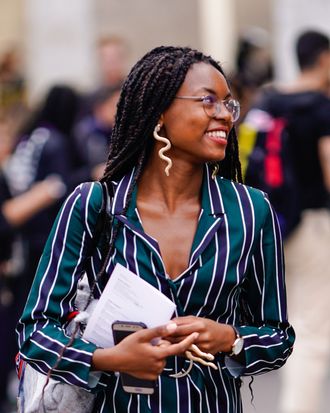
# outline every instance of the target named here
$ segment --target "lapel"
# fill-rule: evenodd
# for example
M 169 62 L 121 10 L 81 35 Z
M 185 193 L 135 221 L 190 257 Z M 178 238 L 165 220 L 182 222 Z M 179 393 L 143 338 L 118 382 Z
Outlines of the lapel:
M 138 237 L 147 244 L 149 248 L 153 251 L 165 273 L 165 269 L 158 244 L 156 240 L 144 232 L 137 211 L 136 203 L 137 189 L 136 184 L 134 187 L 131 195 L 131 199 L 126 212 L 124 213 L 125 206 L 131 184 L 132 184 L 134 176 L 134 169 L 130 173 L 123 177 L 116 187 L 112 207 L 112 213 L 115 219 L 116 219 L 122 223 Z
M 217 179 L 212 179 L 211 174 L 210 167 L 206 164 L 204 171 L 203 183 L 202 186 L 201 213 L 192 248 L 191 256 L 189 266 L 189 270 L 196 262 L 205 249 L 206 249 L 221 225 L 223 221 L 224 214 L 225 214 L 221 197 L 219 184 Z
M 204 169 L 204 174 L 202 183 L 201 204 L 201 212 L 191 251 L 189 265 L 187 269 L 177 278 L 180 278 L 192 269 L 198 260 L 200 256 L 210 243 L 221 225 L 225 214 L 220 191 L 219 178 L 212 180 L 210 168 L 207 164 Z M 125 204 L 134 175 L 134 168 L 130 173 L 124 176 L 116 186 L 111 211 L 115 218 L 121 222 L 137 236 L 144 241 L 155 254 L 162 266 L 165 274 L 165 270 L 158 243 L 156 240 L 144 232 L 139 219 L 136 207 L 136 198 L 137 190 L 136 186 L 133 188 L 132 195 L 127 211 L 124 213 Z

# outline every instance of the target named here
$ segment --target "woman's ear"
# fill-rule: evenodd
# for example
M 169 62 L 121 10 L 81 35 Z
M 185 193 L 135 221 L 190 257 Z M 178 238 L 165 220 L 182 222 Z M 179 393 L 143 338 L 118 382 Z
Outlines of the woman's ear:
M 162 128 L 164 124 L 164 115 L 162 114 L 161 113 L 158 123 Z

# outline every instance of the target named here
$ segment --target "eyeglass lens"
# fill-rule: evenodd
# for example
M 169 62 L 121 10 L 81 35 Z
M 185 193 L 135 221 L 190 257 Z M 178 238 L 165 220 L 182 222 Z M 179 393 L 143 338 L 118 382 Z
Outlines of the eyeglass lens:
M 230 113 L 232 117 L 232 121 L 234 122 L 238 120 L 240 113 L 240 106 L 238 101 L 234 99 L 231 98 L 227 100 L 222 101 L 218 100 L 211 96 L 207 96 L 203 99 L 203 103 L 204 109 L 207 115 L 211 117 L 214 117 L 221 113 L 221 109 L 222 111 L 224 106 L 226 110 Z

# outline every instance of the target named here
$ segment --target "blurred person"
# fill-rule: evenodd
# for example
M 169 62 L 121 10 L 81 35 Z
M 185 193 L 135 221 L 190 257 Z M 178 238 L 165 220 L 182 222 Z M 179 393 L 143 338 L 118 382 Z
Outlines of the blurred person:
M 8 157 L 12 151 L 14 144 L 14 138 L 11 127 L 10 122 L 8 118 L 5 114 L 0 112 L 0 168 Z
M 20 57 L 18 52 L 19 51 L 13 48 L 8 50 L 0 56 L 0 107 L 5 108 L 9 106 L 23 102 L 25 98 L 25 82 L 23 74 L 22 74 Z
M 269 37 L 267 32 L 263 28 L 251 26 L 239 38 L 236 55 L 236 71 L 230 77 L 232 87 L 236 96 L 240 100 L 242 109 L 240 119 L 242 121 L 250 107 L 253 103 L 258 92 L 261 86 L 270 82 L 273 78 L 273 65 L 271 56 L 269 52 Z
M 121 86 L 109 86 L 100 90 L 94 95 L 92 109 L 91 113 L 87 115 L 78 122 L 74 129 L 74 135 L 79 161 L 82 168 L 78 168 L 75 172 L 76 180 L 82 182 L 89 179 L 89 175 L 93 180 L 97 180 L 102 177 L 106 161 L 111 134 L 114 122 L 117 104 Z
M 118 36 L 104 36 L 99 39 L 97 47 L 99 62 L 100 80 L 101 86 L 108 87 L 112 87 L 122 83 L 127 73 L 128 47 L 124 39 Z
M 1 368 L 0 383 L 0 413 L 8 412 L 8 406 L 7 387 L 9 374 L 13 369 L 13 360 L 16 348 L 15 337 L 13 334 L 13 327 L 15 326 L 18 314 L 13 306 L 13 292 L 12 279 L 8 279 L 8 263 L 11 253 L 11 242 L 13 238 L 13 231 L 8 222 L 2 213 L 3 200 L 0 192 L 0 324 L 0 334 L 2 338 L 2 342 L 0 346 L 0 364 Z M 11 153 L 13 145 L 13 137 L 8 118 L 0 110 L 0 177 L 1 175 L 1 167 Z
M 11 47 L 0 56 L 0 111 L 4 112 L 8 118 L 13 120 L 15 133 L 23 123 L 28 112 L 26 101 L 26 84 L 22 67 L 20 54 L 17 48 Z
M 271 85 L 260 92 L 257 103 L 253 107 L 255 117 L 259 112 L 259 122 L 266 123 L 265 113 L 270 113 L 285 122 L 290 159 L 295 185 L 293 189 L 298 220 L 286 236 L 285 247 L 289 313 L 297 335 L 295 349 L 292 356 L 282 372 L 283 379 L 280 406 L 282 413 L 318 413 L 329 369 L 330 353 L 330 321 L 328 315 L 330 311 L 330 257 L 329 253 L 330 235 L 330 101 L 327 95 L 330 71 L 330 45 L 328 36 L 318 31 L 308 30 L 300 34 L 296 41 L 296 56 L 300 70 L 296 79 L 290 85 Z M 290 210 L 289 195 L 283 202 L 283 207 Z M 252 109 L 246 118 L 252 120 Z
M 20 85 L 24 83 L 21 67 L 21 61 L 18 50 L 14 48 L 11 48 L 6 51 L 0 56 L 0 82 L 9 83 L 14 83 Z
M 0 179 L 0 196 L 1 210 L 0 215 L 1 227 L 0 246 L 2 266 L 1 289 L 1 321 L 3 336 L 7 338 L 1 342 L 1 353 L 4 358 L 2 379 L 5 380 L 9 369 L 13 364 L 13 359 L 7 355 L 17 352 L 13 334 L 14 328 L 27 296 L 40 256 L 45 240 L 57 213 L 59 203 L 66 192 L 66 187 L 71 177 L 74 150 L 71 135 L 80 100 L 78 95 L 72 88 L 62 85 L 56 85 L 48 91 L 44 100 L 27 121 L 10 156 L 3 162 Z M 54 187 L 53 182 L 58 182 L 61 186 Z M 60 187 L 61 193 L 55 193 Z M 29 204 L 23 206 L 23 201 Z
M 18 326 L 21 357 L 39 372 L 97 393 L 93 412 L 126 412 L 130 410 L 145 412 L 218 412 L 238 413 L 242 411 L 240 376 L 259 374 L 281 367 L 290 355 L 294 339 L 294 330 L 287 320 L 282 245 L 276 217 L 265 193 L 242 185 L 235 123 L 239 117 L 239 103 L 232 96 L 227 79 L 220 65 L 210 57 L 189 48 L 163 46 L 153 49 L 138 61 L 126 79 L 121 92 L 104 175 L 100 181 L 91 185 L 81 214 L 83 186 L 77 187 L 66 200 L 48 238 L 24 312 Z M 70 342 L 64 330 L 65 320 L 73 305 L 79 279 L 85 270 L 96 297 L 100 295 L 118 262 L 159 290 L 177 305 L 176 316 L 169 325 L 143 329 L 130 335 L 111 348 L 101 348 L 89 341 L 77 337 Z M 125 393 L 119 375 L 114 372 L 126 372 L 136 377 L 157 381 L 153 395 Z M 90 245 L 103 202 L 102 191 L 111 205 L 111 215 L 106 218 L 98 246 L 91 251 Z M 102 373 L 97 381 L 90 381 L 93 371 Z M 214 360 L 213 369 L 201 357 Z M 165 339 L 153 343 L 155 336 Z
M 94 104 L 104 92 L 111 90 L 111 88 L 116 88 L 123 83 L 123 81 L 127 74 L 128 46 L 123 38 L 116 36 L 103 36 L 99 38 L 96 46 L 98 71 L 99 71 L 99 80 L 97 86 L 89 93 L 84 96 L 83 102 L 79 116 L 81 118 L 92 113 L 93 111 Z
M 289 310 L 297 332 L 297 342 L 293 356 L 283 373 L 281 403 L 282 413 L 314 413 L 319 412 L 322 396 L 326 390 L 326 384 L 329 371 L 330 353 L 330 321 L 329 317 L 330 307 L 330 257 L 329 253 L 330 237 L 330 102 L 326 95 L 329 88 L 330 64 L 330 44 L 328 35 L 315 31 L 306 31 L 299 36 L 296 45 L 297 58 L 301 72 L 297 78 L 285 91 L 282 99 L 277 100 L 277 104 L 290 110 L 290 105 L 298 105 L 303 100 L 310 100 L 309 110 L 297 115 L 291 122 L 296 124 L 295 133 L 292 133 L 297 174 L 300 182 L 302 217 L 300 224 L 287 241 L 285 246 L 288 281 Z
M 31 188 L 34 183 L 41 181 L 52 175 L 58 176 L 66 185 L 69 181 L 73 163 L 74 149 L 72 137 L 72 130 L 79 106 L 79 97 L 73 89 L 65 85 L 56 85 L 51 88 L 38 109 L 32 115 L 25 126 L 14 150 L 3 166 L 3 191 L 7 191 L 7 199 L 12 198 L 25 192 Z M 26 281 L 28 286 L 30 285 L 40 254 L 48 232 L 57 211 L 58 206 L 52 205 L 35 215 L 19 229 L 25 246 Z
M 26 192 L 13 198 L 2 201 L 0 193 L 0 306 L 0 334 L 2 338 L 0 348 L 0 363 L 1 367 L 0 384 L 0 412 L 5 413 L 11 411 L 9 406 L 14 405 L 14 400 L 10 400 L 9 383 L 10 373 L 13 372 L 13 362 L 17 349 L 14 330 L 20 312 L 22 308 L 20 274 L 22 267 L 21 258 L 17 249 L 21 246 L 16 242 L 15 244 L 15 237 L 21 226 L 39 212 L 53 204 L 63 196 L 64 185 L 62 181 L 55 177 L 51 177 L 32 185 Z

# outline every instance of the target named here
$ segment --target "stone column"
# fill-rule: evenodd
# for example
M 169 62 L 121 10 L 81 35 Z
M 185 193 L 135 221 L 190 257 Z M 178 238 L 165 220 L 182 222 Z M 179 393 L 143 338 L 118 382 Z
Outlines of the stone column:
M 211 55 L 221 63 L 226 73 L 227 73 L 233 69 L 234 63 L 237 40 L 237 32 L 235 12 L 235 2 L 232 0 L 198 0 L 199 13 L 200 19 L 200 32 L 202 51 Z
M 86 89 L 92 86 L 95 80 L 95 61 L 93 15 L 92 5 L 94 0 L 58 0 L 54 1 L 36 0 L 26 0 L 24 4 L 25 30 L 25 49 L 27 82 L 29 90 L 29 96 L 32 101 L 41 96 L 52 84 L 60 82 L 67 83 L 81 89 Z

